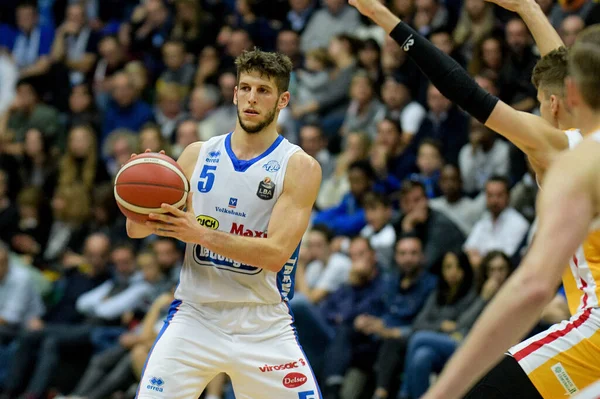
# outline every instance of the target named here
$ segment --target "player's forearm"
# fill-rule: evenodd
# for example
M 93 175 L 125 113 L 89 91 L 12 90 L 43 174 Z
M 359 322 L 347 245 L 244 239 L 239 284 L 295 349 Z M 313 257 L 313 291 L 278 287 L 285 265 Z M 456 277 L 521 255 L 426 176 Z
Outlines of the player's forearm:
M 134 222 L 127 218 L 126 224 L 126 228 L 127 234 L 129 238 L 138 239 L 144 238 L 152 234 L 153 234 L 153 230 L 150 228 L 139 223 Z
M 270 238 L 264 238 L 241 236 L 210 229 L 204 228 L 202 234 L 200 234 L 196 243 L 218 254 L 244 264 L 257 267 L 275 272 L 279 272 L 289 259 L 293 251 L 288 251 L 279 244 Z
M 552 290 L 549 285 L 536 278 L 535 274 L 528 270 L 530 265 L 523 265 L 505 285 L 486 309 L 475 325 L 462 346 L 447 364 L 439 380 L 426 398 L 431 399 L 438 398 L 453 399 L 462 397 L 470 387 L 501 359 L 506 350 L 524 336 L 535 324 L 544 306 L 552 298 Z
M 559 35 L 554 28 L 535 0 L 526 0 L 521 3 L 518 13 L 524 21 L 532 34 L 542 57 L 552 51 L 565 45 Z

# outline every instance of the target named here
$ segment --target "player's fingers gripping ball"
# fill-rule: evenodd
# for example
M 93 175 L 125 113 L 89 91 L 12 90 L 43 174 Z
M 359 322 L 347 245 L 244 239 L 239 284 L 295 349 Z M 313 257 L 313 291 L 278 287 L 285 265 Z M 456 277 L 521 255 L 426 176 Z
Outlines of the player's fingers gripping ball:
M 159 153 L 144 153 L 131 158 L 119 171 L 115 178 L 114 193 L 118 206 L 123 214 L 128 218 L 139 223 L 147 222 L 149 213 L 166 213 L 165 209 L 160 206 L 164 203 L 169 204 L 178 209 L 184 209 L 189 191 L 189 183 L 183 171 L 177 163 L 167 155 Z

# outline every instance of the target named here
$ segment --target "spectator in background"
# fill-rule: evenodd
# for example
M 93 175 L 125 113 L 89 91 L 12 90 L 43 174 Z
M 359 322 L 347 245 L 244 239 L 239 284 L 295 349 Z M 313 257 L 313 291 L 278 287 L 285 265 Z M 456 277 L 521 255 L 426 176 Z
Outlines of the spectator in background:
M 550 14 L 549 19 L 555 29 L 559 29 L 563 21 L 569 16 L 576 15 L 585 20 L 594 7 L 594 2 L 585 0 L 559 0 L 558 3 L 554 5 Z
M 417 132 L 421 123 L 426 116 L 426 112 L 422 105 L 412 99 L 412 96 L 410 91 L 408 77 L 403 75 L 397 75 L 393 76 L 387 75 L 381 89 L 381 96 L 385 109 L 380 115 L 378 119 L 382 119 L 386 116 L 398 119 L 405 135 L 404 139 L 406 140 L 404 144 L 408 144 L 413 137 Z
M 114 197 L 114 188 L 111 182 L 108 182 L 95 186 L 92 195 L 92 211 L 91 219 L 89 223 L 89 230 L 92 232 L 99 232 L 105 234 L 109 237 L 111 242 L 121 242 L 127 238 L 126 229 L 126 220 L 119 210 Z
M 14 202 L 10 198 L 8 194 L 8 183 L 9 175 L 4 169 L 0 169 L 0 242 L 10 243 L 14 234 L 16 233 L 19 220 L 19 210 Z
M 48 139 L 37 129 L 30 129 L 26 132 L 24 142 L 23 155 L 21 159 L 20 170 L 22 176 L 22 180 L 25 186 L 33 186 L 42 189 L 47 198 L 52 198 L 57 181 L 57 167 L 54 156 L 50 152 Z
M 466 193 L 473 195 L 483 190 L 489 178 L 494 175 L 508 176 L 509 170 L 509 156 L 510 148 L 508 143 L 497 137 L 495 133 L 472 117 L 469 136 L 469 143 L 462 148 L 459 155 L 459 165 L 462 175 L 463 186 Z
M 203 9 L 201 3 L 194 0 L 175 0 L 175 17 L 173 29 L 171 33 L 171 38 L 176 40 L 181 41 L 185 44 L 185 50 L 188 55 L 195 55 L 202 49 L 211 44 L 215 41 L 218 30 L 218 24 L 214 17 Z
M 13 250 L 18 253 L 26 256 L 27 260 L 31 262 L 45 248 L 49 235 L 52 221 L 51 210 L 44 198 L 44 194 L 39 187 L 25 187 L 19 194 L 17 201 L 17 205 L 19 212 L 19 220 L 10 243 Z
M 373 139 L 377 131 L 376 117 L 382 112 L 383 106 L 376 97 L 376 87 L 365 70 L 360 70 L 353 76 L 350 88 L 350 97 L 351 101 L 346 113 L 340 133 L 343 135 L 352 131 L 361 131 L 369 133 Z
M 301 33 L 301 48 L 303 53 L 316 48 L 326 48 L 334 37 L 343 34 L 352 34 L 360 25 L 360 16 L 357 10 L 350 6 L 343 0 L 325 0 L 324 7 L 315 11 L 306 25 L 306 29 Z
M 200 139 L 205 141 L 215 136 L 224 134 L 233 131 L 237 118 L 237 106 L 233 103 L 234 93 L 234 89 L 237 83 L 237 78 L 234 72 L 223 72 L 219 77 L 219 85 L 222 102 L 208 117 L 204 119 L 200 125 Z
M 299 35 L 303 33 L 307 25 L 315 11 L 315 0 L 290 0 L 289 3 L 290 9 L 287 14 L 284 23 L 284 27 L 288 27 Z
M 18 81 L 19 73 L 18 67 L 15 64 L 9 55 L 2 52 L 0 46 L 0 75 L 2 78 L 3 83 L 0 87 L 0 115 L 3 115 L 8 109 L 12 103 L 16 95 L 16 86 Z
M 234 62 L 237 57 L 242 54 L 245 50 L 249 50 L 254 46 L 250 36 L 246 30 L 238 28 L 232 29 L 226 27 L 221 30 L 221 34 L 218 36 L 223 36 L 227 39 L 224 39 L 225 51 L 221 58 L 220 67 L 226 70 L 234 70 L 235 66 Z
M 199 132 L 198 123 L 190 119 L 188 119 L 181 122 L 178 126 L 176 131 L 176 135 L 175 144 L 171 148 L 171 154 L 174 159 L 178 159 L 181 154 L 186 147 L 191 144 L 199 140 Z
M 305 124 L 300 130 L 300 147 L 309 155 L 316 159 L 320 164 L 322 171 L 322 183 L 331 177 L 336 167 L 336 159 L 331 154 L 327 148 L 327 140 L 323 133 L 321 127 L 315 124 Z
M 573 45 L 577 36 L 586 26 L 584 20 L 578 15 L 570 15 L 561 22 L 560 27 L 558 31 L 566 47 L 569 48 Z
M 473 55 L 469 64 L 468 69 L 471 75 L 488 74 L 493 80 L 497 80 L 503 65 L 506 57 L 505 53 L 504 44 L 500 38 L 493 36 L 488 36 L 481 41 L 474 50 Z
M 425 270 L 423 249 L 421 239 L 408 235 L 399 238 L 395 248 L 395 262 L 397 270 L 386 279 L 387 288 L 385 292 L 386 310 L 381 318 L 368 318 L 362 323 L 365 331 L 378 336 L 383 339 L 375 366 L 376 384 L 374 399 L 388 397 L 397 378 L 408 340 L 410 336 L 412 323 L 436 285 L 436 277 Z
M 376 252 L 376 259 L 383 272 L 387 272 L 391 271 L 393 265 L 394 251 L 394 246 L 396 242 L 396 233 L 391 223 L 393 211 L 391 201 L 384 195 L 371 192 L 366 194 L 364 200 L 365 212 L 367 224 L 360 232 L 360 236 L 368 239 L 371 246 Z
M 442 155 L 442 150 L 441 143 L 432 139 L 425 139 L 419 145 L 417 153 L 417 161 L 418 173 L 413 174 L 410 178 L 421 181 L 426 189 L 427 197 L 431 199 L 440 196 L 440 190 L 438 184 L 441 169 L 444 163 Z
M 429 110 L 419 127 L 415 140 L 414 145 L 418 145 L 422 139 L 428 138 L 436 140 L 441 143 L 441 149 L 444 155 L 445 160 L 450 163 L 456 163 L 459 157 L 459 153 L 463 145 L 467 143 L 467 116 L 457 107 L 450 102 L 447 98 L 442 95 L 436 87 L 430 84 L 427 91 L 427 102 Z
M 335 158 L 335 169 L 332 175 L 327 179 L 323 181 L 316 203 L 317 208 L 321 210 L 336 206 L 348 192 L 350 188 L 348 177 L 348 168 L 353 162 L 362 160 L 365 161 L 369 158 L 371 143 L 369 136 L 365 133 L 354 132 L 347 134 L 342 153 Z
M 476 286 L 476 297 L 468 308 L 457 318 L 455 327 L 441 332 L 435 331 L 417 331 L 410 337 L 404 367 L 406 372 L 404 381 L 408 399 L 419 398 L 429 389 L 430 376 L 432 372 L 440 372 L 448 360 L 466 336 L 485 307 L 506 281 L 512 272 L 512 266 L 507 256 L 500 252 L 490 252 L 481 263 L 482 271 Z
M 265 51 L 272 51 L 275 49 L 276 35 L 276 25 L 270 21 L 264 16 L 257 13 L 257 4 L 251 0 L 236 0 L 235 5 L 235 11 L 232 17 L 231 25 L 235 28 L 243 29 L 248 32 L 252 42 Z
M 414 154 L 408 150 L 408 146 L 404 143 L 412 139 L 407 139 L 397 118 L 387 116 L 377 123 L 377 135 L 375 139 L 376 145 L 385 147 L 388 151 L 388 160 L 387 171 L 401 181 L 412 173 L 417 171 L 416 166 L 416 158 Z
M 469 256 L 472 266 L 478 267 L 483 257 L 492 250 L 499 250 L 511 257 L 515 254 L 525 238 L 529 228 L 529 222 L 520 214 L 509 206 L 509 182 L 504 176 L 491 176 L 485 186 L 487 210 L 479 221 L 474 226 L 464 245 L 465 250 Z
M 375 85 L 375 89 L 381 86 L 383 79 L 383 74 L 381 66 L 381 45 L 375 40 L 373 38 L 364 40 L 358 54 L 359 67 L 364 70 L 365 70 L 370 80 Z
M 166 4 L 163 0 L 148 0 L 138 6 L 134 11 L 131 18 L 130 24 L 125 27 L 130 33 L 128 39 L 130 46 L 130 51 L 141 55 L 143 62 L 147 67 L 151 75 L 156 76 L 162 71 L 163 67 L 161 60 L 161 52 L 163 44 L 167 41 L 171 33 L 173 26 L 173 19 L 171 13 Z
M 276 51 L 286 55 L 289 57 L 293 64 L 293 69 L 296 70 L 302 66 L 304 60 L 304 56 L 300 50 L 300 38 L 299 34 L 295 31 L 291 29 L 283 29 L 278 32 L 276 43 Z
M 138 138 L 136 133 L 126 129 L 117 129 L 108 136 L 103 146 L 103 154 L 105 154 L 107 169 L 112 180 L 115 177 L 120 167 L 130 159 L 132 153 L 137 152 L 138 142 Z
M 384 305 L 380 294 L 385 284 L 376 261 L 376 256 L 367 239 L 362 237 L 357 237 L 352 240 L 349 251 L 352 261 L 349 282 L 328 297 L 321 305 L 322 317 L 326 320 L 328 333 L 330 341 L 324 352 L 323 383 L 324 399 L 339 399 L 341 386 L 346 372 L 352 365 L 365 370 L 370 370 L 375 360 L 375 356 L 379 342 L 371 336 L 363 332 L 364 324 L 359 322 L 358 315 L 365 315 L 379 317 L 383 314 Z
M 98 148 L 94 131 L 88 126 L 75 126 L 69 133 L 67 148 L 65 153 L 60 160 L 58 172 L 58 185 L 65 186 L 78 182 L 83 183 L 88 190 L 92 189 L 94 185 L 111 180 L 98 152 Z
M 460 65 L 464 68 L 467 64 L 466 58 L 462 51 L 460 51 L 461 47 L 456 44 L 451 33 L 443 28 L 439 30 L 433 31 L 430 35 L 430 40 L 437 48 L 453 58 Z
M 409 234 L 414 235 L 420 238 L 423 244 L 426 269 L 430 270 L 443 254 L 456 248 L 460 248 L 464 242 L 465 236 L 458 227 L 445 216 L 439 212 L 429 208 L 425 188 L 421 182 L 412 180 L 405 180 L 400 191 L 400 209 L 402 214 L 399 220 L 394 223 L 397 237 Z
M 26 269 L 20 267 L 14 264 L 9 258 L 9 250 L 7 246 L 4 242 L 0 242 L 0 345 L 4 345 L 10 342 L 18 333 L 20 328 L 24 327 L 32 318 L 39 317 L 43 311 L 43 305 L 38 293 L 35 291 L 33 283 Z
M 535 88 L 531 82 L 531 75 L 538 58 L 534 53 L 532 49 L 532 39 L 525 23 L 519 18 L 512 18 L 506 25 L 506 42 L 509 50 L 508 55 L 500 72 L 497 85 L 500 90 L 500 99 L 518 110 L 525 111 L 532 111 L 536 104 L 536 92 Z
M 119 128 L 126 128 L 135 131 L 139 130 L 145 123 L 154 120 L 153 113 L 151 107 L 140 99 L 137 94 L 131 77 L 127 73 L 121 72 L 112 77 L 112 97 L 113 101 L 109 104 L 104 117 L 104 124 L 102 130 L 102 143 L 110 133 Z
M 19 3 L 16 8 L 16 20 L 17 30 L 8 29 L 2 32 L 0 40 L 0 47 L 4 47 L 9 50 L 13 59 L 19 70 L 19 75 L 20 79 L 45 75 L 49 71 L 50 65 L 50 54 L 53 38 L 54 40 L 54 31 L 50 26 L 39 24 L 39 16 L 36 2 L 32 1 L 24 1 Z
M 206 83 L 205 85 L 197 86 L 191 91 L 189 102 L 189 117 L 196 122 L 202 122 L 208 118 L 217 107 L 219 104 L 221 96 L 220 97 L 219 89 L 214 86 Z
M 367 161 L 354 161 L 348 168 L 348 178 L 350 185 L 350 192 L 343 197 L 341 203 L 332 208 L 324 210 L 316 214 L 313 220 L 313 224 L 323 224 L 332 229 L 335 235 L 353 236 L 359 233 L 362 228 L 366 225 L 364 206 L 364 198 L 365 194 L 374 188 L 376 181 L 375 171 Z
M 68 114 L 67 130 L 71 130 L 73 127 L 81 125 L 88 125 L 93 129 L 96 136 L 100 133 L 102 121 L 100 113 L 97 108 L 90 87 L 86 84 L 80 84 L 72 86 L 68 101 Z M 61 137 L 57 145 L 62 150 L 66 149 L 65 137 Z
M 195 66 L 186 61 L 186 50 L 183 42 L 174 40 L 168 40 L 162 47 L 162 59 L 167 69 L 161 74 L 156 83 L 156 91 L 163 94 L 167 91 L 175 91 L 181 99 L 186 98 L 194 79 L 195 71 Z M 169 84 L 169 86 L 163 87 Z
M 93 84 L 95 101 L 100 110 L 104 111 L 107 107 L 110 99 L 110 94 L 112 90 L 111 83 L 111 78 L 119 71 L 125 67 L 126 61 L 123 47 L 119 41 L 115 36 L 105 36 L 99 41 L 98 48 L 98 52 L 100 57 L 93 72 Z
M 170 145 L 166 138 L 162 135 L 159 124 L 149 123 L 144 125 L 140 131 L 138 138 L 138 152 L 142 152 L 148 149 L 152 152 L 158 152 L 164 150 L 167 155 L 171 156 Z
M 173 141 L 176 127 L 181 121 L 187 118 L 187 114 L 184 110 L 184 96 L 178 85 L 173 83 L 163 83 L 157 91 L 156 96 L 156 106 L 154 110 L 154 116 L 163 137 L 169 142 Z
M 445 5 L 438 0 L 416 0 L 415 3 L 416 11 L 414 16 L 413 25 L 421 35 L 428 36 L 431 31 L 433 31 L 449 25 L 449 15 Z
M 302 106 L 316 100 L 317 96 L 320 91 L 324 91 L 324 88 L 330 78 L 333 61 L 329 55 L 327 49 L 323 48 L 318 48 L 309 51 L 305 54 L 304 61 L 304 65 L 296 71 L 297 86 L 296 90 L 297 92 L 293 102 L 299 106 Z
M 492 4 L 487 3 L 483 0 L 466 0 L 462 9 L 459 20 L 453 34 L 454 40 L 457 46 L 461 48 L 462 55 L 467 59 L 471 56 L 476 45 L 481 42 L 483 38 L 491 34 L 495 26 L 495 18 Z
M 176 240 L 166 237 L 157 237 L 151 244 L 152 249 L 156 254 L 158 263 L 163 273 L 168 276 L 175 285 L 179 282 L 180 272 L 182 265 L 182 253 L 178 246 L 178 242 Z
M 306 241 L 309 261 L 303 268 L 303 278 L 297 282 L 297 286 L 298 292 L 302 295 L 295 295 L 291 303 L 292 311 L 299 302 L 308 300 L 311 304 L 316 304 L 322 301 L 330 294 L 338 289 L 343 284 L 347 283 L 351 266 L 351 261 L 347 256 L 339 252 L 333 250 L 331 244 L 333 236 L 333 232 L 323 225 L 314 225 L 308 234 Z
M 460 171 L 456 165 L 448 164 L 442 168 L 440 176 L 439 185 L 442 196 L 429 200 L 429 206 L 433 209 L 440 212 L 450 219 L 467 237 L 476 223 L 485 210 L 485 195 L 479 195 L 474 200 L 464 195 Z
M 29 128 L 36 128 L 42 132 L 48 137 L 53 145 L 61 133 L 61 128 L 59 120 L 59 115 L 56 109 L 41 102 L 38 89 L 34 84 L 32 80 L 20 80 L 17 84 L 17 94 L 11 105 L 8 109 L 0 118 L 0 131 L 5 135 L 12 135 L 12 142 L 5 147 L 4 151 L 10 153 L 17 155 L 21 155 L 25 133 Z
M 66 89 L 71 85 L 80 84 L 88 81 L 89 76 L 96 62 L 97 57 L 98 37 L 96 33 L 92 31 L 88 24 L 85 7 L 83 3 L 72 3 L 67 6 L 65 21 L 57 28 L 50 56 L 56 70 L 58 69 L 67 71 L 67 81 L 56 81 L 53 83 L 64 85 L 63 87 L 55 87 L 54 94 L 58 97 L 65 94 Z M 62 75 L 60 70 L 52 76 L 56 78 Z

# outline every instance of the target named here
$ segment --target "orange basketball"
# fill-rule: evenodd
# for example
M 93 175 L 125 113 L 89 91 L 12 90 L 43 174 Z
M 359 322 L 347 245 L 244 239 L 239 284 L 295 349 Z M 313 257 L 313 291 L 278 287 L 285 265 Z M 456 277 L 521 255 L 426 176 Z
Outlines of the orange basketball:
M 149 213 L 166 213 L 160 206 L 164 203 L 170 204 L 177 208 L 181 209 L 185 206 L 189 190 L 189 183 L 182 169 L 172 158 L 163 154 L 155 153 L 145 153 L 136 156 L 126 163 L 119 171 L 115 178 L 114 191 L 115 198 L 120 209 L 127 218 L 140 223 L 147 221 Z

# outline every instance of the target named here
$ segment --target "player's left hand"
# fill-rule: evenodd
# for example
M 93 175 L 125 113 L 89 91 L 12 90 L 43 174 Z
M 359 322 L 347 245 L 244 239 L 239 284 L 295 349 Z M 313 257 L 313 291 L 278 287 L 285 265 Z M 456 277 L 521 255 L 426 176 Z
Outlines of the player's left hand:
M 193 211 L 192 200 L 193 194 L 189 193 L 187 198 L 185 211 L 178 209 L 172 205 L 163 203 L 160 207 L 168 213 L 159 214 L 153 213 L 149 214 L 150 221 L 146 221 L 145 225 L 153 230 L 153 233 L 160 236 L 175 238 L 184 242 L 195 242 L 202 233 L 203 228 L 197 221 Z

